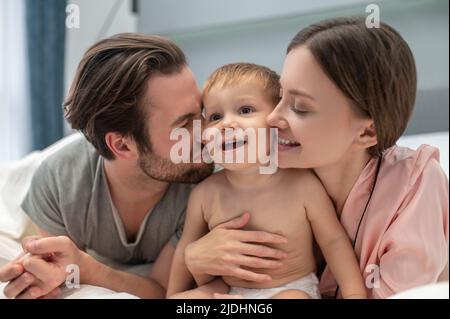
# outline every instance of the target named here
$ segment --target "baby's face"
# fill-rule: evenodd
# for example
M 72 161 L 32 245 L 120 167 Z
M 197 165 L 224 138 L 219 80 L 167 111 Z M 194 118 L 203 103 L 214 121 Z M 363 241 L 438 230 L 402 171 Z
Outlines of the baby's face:
M 265 118 L 275 109 L 273 104 L 265 93 L 261 84 L 257 83 L 246 83 L 220 88 L 213 87 L 204 97 L 203 102 L 204 108 L 203 113 L 205 120 L 206 127 L 218 129 L 221 133 L 223 144 L 222 150 L 224 154 L 227 152 L 235 152 L 239 147 L 244 147 L 245 163 L 248 163 L 248 137 L 242 138 L 236 135 L 232 136 L 225 136 L 225 129 L 229 128 L 246 130 L 251 128 L 255 132 L 256 144 L 258 140 L 258 128 L 264 128 L 266 132 L 266 149 L 269 150 L 269 129 Z M 237 168 L 234 163 L 232 168 Z

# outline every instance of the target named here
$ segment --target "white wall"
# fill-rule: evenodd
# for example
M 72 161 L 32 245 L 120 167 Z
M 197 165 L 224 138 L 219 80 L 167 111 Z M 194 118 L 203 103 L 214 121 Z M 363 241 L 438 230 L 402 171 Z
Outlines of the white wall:
M 181 1 L 173 0 L 141 0 L 141 9 L 139 13 L 138 31 L 148 33 L 158 33 L 169 37 L 177 42 L 186 54 L 200 86 L 215 68 L 227 63 L 245 61 L 266 65 L 277 71 L 281 71 L 286 49 L 289 42 L 298 31 L 309 24 L 323 19 L 340 16 L 365 15 L 366 4 L 376 2 L 380 8 L 381 20 L 387 22 L 399 31 L 411 47 L 417 63 L 419 92 L 415 112 L 406 133 L 419 133 L 448 130 L 449 46 L 449 17 L 447 0 L 396 0 L 374 1 L 332 0 L 320 1 L 298 0 L 236 0 L 226 1 L 204 0 Z
M 370 2 L 369 0 L 322 0 L 318 1 L 304 0 L 190 0 L 186 1 L 174 0 L 140 0 L 141 15 L 143 18 L 138 20 L 138 29 L 142 30 L 146 30 L 156 33 L 171 34 L 189 32 L 195 30 L 252 21 L 258 21 L 296 15 L 302 15 L 323 10 Z
M 80 10 L 80 28 L 66 29 L 66 51 L 65 82 L 65 95 L 66 97 L 75 74 L 78 65 L 83 55 L 88 48 L 99 40 L 117 33 L 128 32 L 135 32 L 137 28 L 137 17 L 132 12 L 132 7 L 131 0 L 71 0 L 67 3 L 78 5 Z M 100 34 L 106 19 L 116 4 L 118 9 L 116 14 L 110 26 L 106 29 L 104 33 Z

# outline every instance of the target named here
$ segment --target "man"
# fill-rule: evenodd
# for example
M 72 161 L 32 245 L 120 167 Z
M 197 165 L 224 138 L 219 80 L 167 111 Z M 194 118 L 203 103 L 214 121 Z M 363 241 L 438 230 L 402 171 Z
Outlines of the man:
M 57 253 L 49 259 L 62 262 L 58 266 L 74 263 L 80 266 L 82 282 L 101 286 L 119 291 L 126 291 L 142 297 L 163 297 L 174 245 L 179 238 L 184 219 L 184 212 L 191 187 L 188 183 L 196 183 L 209 175 L 214 167 L 207 164 L 173 164 L 169 158 L 170 148 L 175 141 L 169 141 L 170 131 L 178 127 L 190 128 L 193 119 L 201 119 L 201 96 L 192 73 L 187 66 L 184 54 L 175 44 L 161 37 L 132 34 L 123 34 L 101 41 L 89 49 L 81 62 L 66 102 L 67 118 L 72 127 L 84 133 L 86 139 L 73 143 L 45 161 L 34 175 L 31 187 L 22 205 L 42 236 L 65 236 L 42 241 L 39 245 L 75 245 L 81 249 L 72 256 Z M 38 297 L 65 282 L 65 267 L 51 270 L 42 256 L 30 256 L 21 262 L 27 271 L 18 277 L 16 283 L 5 287 L 5 296 L 11 297 L 29 282 L 33 281 L 23 297 Z M 121 263 L 140 263 L 156 261 L 149 279 L 114 270 L 98 262 L 82 251 L 87 249 Z M 15 270 L 24 270 L 16 263 Z
M 40 236 L 25 239 L 23 243 L 24 253 L 0 269 L 0 282 L 9 282 L 4 291 L 5 296 L 12 298 L 36 298 L 55 295 L 66 278 L 66 267 L 73 264 L 80 268 L 80 282 L 125 292 L 146 298 L 161 298 L 165 296 L 172 257 L 183 227 L 185 210 L 192 183 L 197 183 L 212 173 L 213 165 L 194 162 L 196 154 L 191 154 L 193 164 L 186 163 L 174 164 L 170 159 L 170 149 L 177 141 L 170 141 L 170 131 L 183 127 L 192 132 L 193 119 L 201 119 L 201 95 L 181 49 L 174 43 L 162 37 L 134 34 L 120 34 L 101 41 L 90 48 L 82 59 L 65 105 L 67 119 L 73 128 L 82 132 L 86 137 L 67 146 L 43 162 L 36 172 L 22 207 L 34 224 Z M 115 269 L 98 260 L 111 260 L 121 264 L 153 263 L 149 277 L 143 277 Z M 222 231 L 243 227 L 249 219 L 244 217 L 222 225 Z M 260 242 L 261 235 L 249 232 L 245 240 Z M 237 246 L 234 253 L 244 259 L 244 248 Z M 237 230 L 227 233 L 230 239 L 243 235 Z M 259 257 L 265 250 L 247 251 L 245 253 Z M 273 242 L 267 233 L 263 242 Z

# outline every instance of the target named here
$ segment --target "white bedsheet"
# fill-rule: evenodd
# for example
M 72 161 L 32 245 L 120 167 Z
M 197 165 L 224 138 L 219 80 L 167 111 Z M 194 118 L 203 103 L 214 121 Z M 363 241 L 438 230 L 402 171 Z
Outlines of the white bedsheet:
M 35 152 L 31 154 L 19 161 L 8 163 L 0 163 L 0 267 L 5 264 L 19 254 L 21 250 L 20 241 L 23 236 L 30 232 L 29 227 L 30 223 L 27 217 L 19 207 L 28 189 L 34 171 L 44 159 L 65 145 L 79 138 L 83 137 L 79 134 L 74 134 L 63 139 L 45 150 L 41 152 Z M 427 144 L 435 146 L 439 148 L 441 152 L 441 164 L 448 177 L 449 169 L 449 132 L 436 133 L 410 136 L 403 137 L 398 143 L 398 145 L 416 148 L 421 144 Z M 133 298 L 135 297 L 124 293 L 118 293 L 102 288 L 82 285 L 80 289 L 64 291 L 63 298 Z M 4 285 L 0 284 L 0 299 L 5 296 L 1 293 Z

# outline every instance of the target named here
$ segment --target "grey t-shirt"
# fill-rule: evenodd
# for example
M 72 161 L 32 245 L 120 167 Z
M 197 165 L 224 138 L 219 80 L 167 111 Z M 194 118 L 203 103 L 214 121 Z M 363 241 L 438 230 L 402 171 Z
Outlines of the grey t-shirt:
M 127 264 L 150 263 L 154 261 L 163 247 L 169 240 L 175 245 L 180 238 L 184 223 L 186 207 L 192 184 L 171 183 L 163 197 L 147 215 L 142 223 L 135 242 L 127 242 L 125 231 L 120 217 L 111 199 L 107 181 L 104 171 L 103 159 L 86 139 L 82 138 L 66 146 L 45 160 L 36 171 L 33 177 L 30 188 L 22 204 L 23 210 L 38 227 L 53 235 L 68 235 L 80 249 L 93 251 L 97 255 L 121 264 Z

